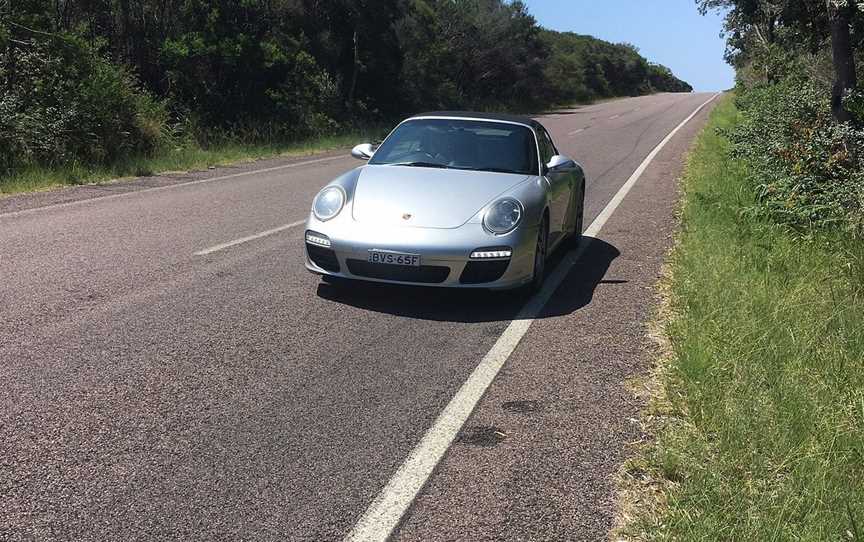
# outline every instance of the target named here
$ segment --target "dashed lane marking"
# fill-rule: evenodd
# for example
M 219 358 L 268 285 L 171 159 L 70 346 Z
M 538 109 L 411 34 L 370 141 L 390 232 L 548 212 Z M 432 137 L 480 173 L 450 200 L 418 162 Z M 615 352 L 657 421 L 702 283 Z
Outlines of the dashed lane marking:
M 236 246 L 245 243 L 266 237 L 304 224 L 306 220 L 303 220 L 287 224 L 255 234 L 230 241 L 207 248 L 194 253 L 195 256 L 204 256 Z

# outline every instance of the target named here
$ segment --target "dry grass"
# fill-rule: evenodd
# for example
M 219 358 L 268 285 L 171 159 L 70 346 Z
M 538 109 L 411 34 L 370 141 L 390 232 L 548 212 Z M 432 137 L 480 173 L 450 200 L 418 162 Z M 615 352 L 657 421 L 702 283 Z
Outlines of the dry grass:
M 641 439 L 630 444 L 630 456 L 615 476 L 617 489 L 616 499 L 617 509 L 615 522 L 609 539 L 616 542 L 644 542 L 640 528 L 633 528 L 639 523 L 657 524 L 661 520 L 669 491 L 674 489 L 674 482 L 655 475 L 644 457 L 653 443 L 658 431 L 669 424 L 677 422 L 663 382 L 668 376 L 673 353 L 666 327 L 672 318 L 671 290 L 672 278 L 669 264 L 663 266 L 657 289 L 658 305 L 654 316 L 648 325 L 648 334 L 652 347 L 651 355 L 654 361 L 650 373 L 646 376 L 628 381 L 628 388 L 645 407 L 639 420 Z

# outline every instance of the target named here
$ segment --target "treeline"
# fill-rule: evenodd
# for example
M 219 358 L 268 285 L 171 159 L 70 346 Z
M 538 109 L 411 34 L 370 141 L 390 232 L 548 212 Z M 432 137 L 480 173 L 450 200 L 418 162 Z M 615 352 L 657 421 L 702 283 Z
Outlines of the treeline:
M 702 11 L 720 9 L 726 13 L 727 59 L 737 70 L 737 104 L 743 115 L 743 123 L 731 134 L 735 155 L 748 164 L 757 200 L 750 212 L 766 214 L 776 221 L 807 233 L 813 229 L 837 228 L 858 236 L 864 235 L 864 95 L 858 85 L 857 73 L 864 60 L 864 8 L 855 0 L 696 0 Z
M 560 103 L 591 100 L 600 97 L 639 95 L 660 91 L 667 92 L 692 92 L 693 88 L 687 83 L 677 78 L 668 67 L 648 62 L 632 44 L 614 44 L 588 36 L 543 30 L 541 36 L 549 52 L 545 73 L 548 97 Z
M 208 145 L 216 139 L 294 140 L 339 130 L 352 123 L 391 119 L 420 109 L 531 110 L 579 100 L 692 89 L 664 67 L 648 63 L 633 46 L 611 44 L 590 37 L 541 29 L 522 3 L 497 0 L 125 0 L 0 0 L 0 174 L 33 164 L 106 163 L 182 145 Z

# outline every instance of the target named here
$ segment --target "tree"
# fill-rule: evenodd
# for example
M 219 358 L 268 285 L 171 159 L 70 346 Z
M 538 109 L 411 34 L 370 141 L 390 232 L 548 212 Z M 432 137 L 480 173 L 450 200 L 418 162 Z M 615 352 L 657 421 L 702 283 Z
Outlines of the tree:
M 500 0 L 471 0 L 460 2 L 449 0 L 408 0 L 405 16 L 396 25 L 403 67 L 401 80 L 412 109 L 459 108 L 491 109 L 496 108 L 530 108 L 542 103 L 546 85 L 543 70 L 549 51 L 540 36 L 540 30 L 522 2 L 507 3 Z
M 836 120 L 843 122 L 851 121 L 851 116 L 844 106 L 843 101 L 846 95 L 857 87 L 857 77 L 854 59 L 854 52 L 850 32 L 853 15 L 858 6 L 853 6 L 849 0 L 825 0 L 830 27 L 832 54 L 835 75 L 835 79 L 832 91 L 832 112 Z
M 812 52 L 818 51 L 826 41 L 830 42 L 834 74 L 834 84 L 831 90 L 832 113 L 837 121 L 846 122 L 852 118 L 843 105 L 844 97 L 858 86 L 854 59 L 857 37 L 852 37 L 851 28 L 862 25 L 862 7 L 854 0 L 695 0 L 702 14 L 711 10 L 726 11 L 726 17 L 724 30 L 727 37 L 727 60 L 734 66 L 739 69 L 751 63 L 761 51 L 770 51 L 771 47 L 778 46 L 789 52 L 797 52 L 804 48 Z

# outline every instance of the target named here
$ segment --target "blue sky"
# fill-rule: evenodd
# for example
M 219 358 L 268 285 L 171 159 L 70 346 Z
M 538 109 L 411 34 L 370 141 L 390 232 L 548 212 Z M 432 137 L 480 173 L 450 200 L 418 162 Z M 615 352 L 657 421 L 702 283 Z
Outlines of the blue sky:
M 697 10 L 695 0 L 523 0 L 542 27 L 591 35 L 613 42 L 628 42 L 637 46 L 648 60 L 669 66 L 678 76 L 692 84 L 697 91 L 712 91 L 729 89 L 734 83 L 734 71 L 723 60 L 725 42 L 719 35 L 722 29 L 722 17 L 716 14 L 701 16 Z

